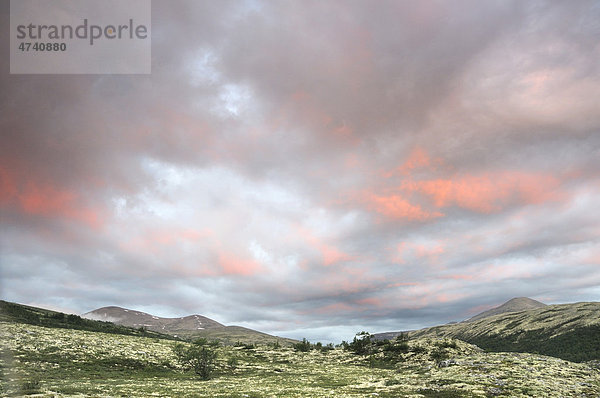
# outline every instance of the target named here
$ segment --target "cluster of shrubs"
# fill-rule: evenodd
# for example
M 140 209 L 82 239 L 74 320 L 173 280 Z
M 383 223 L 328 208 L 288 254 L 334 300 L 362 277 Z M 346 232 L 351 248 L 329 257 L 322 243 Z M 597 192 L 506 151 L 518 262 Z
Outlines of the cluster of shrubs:
M 252 350 L 256 348 L 256 344 L 252 343 L 246 343 L 239 341 L 238 341 L 232 346 L 236 347 L 240 347 L 246 350 Z
M 403 333 L 391 340 L 386 339 L 384 340 L 374 339 L 372 335 L 367 332 L 362 331 L 362 332 L 357 333 L 352 342 L 343 341 L 341 345 L 344 350 L 352 352 L 359 355 L 368 355 L 380 352 L 391 354 L 397 354 L 404 353 L 409 351 L 408 336 Z
M 344 350 L 349 351 L 355 354 L 369 357 L 369 363 L 371 367 L 382 367 L 386 368 L 394 365 L 394 364 L 403 360 L 402 354 L 407 353 L 410 349 L 408 342 L 408 336 L 405 334 L 401 334 L 391 340 L 385 339 L 386 340 L 374 339 L 372 335 L 365 331 L 356 334 L 352 342 L 343 341 L 341 345 Z
M 398 360 L 401 356 L 400 354 L 405 353 L 409 351 L 408 338 L 406 334 L 402 334 L 391 340 L 382 340 L 374 339 L 372 335 L 364 331 L 356 334 L 352 342 L 343 341 L 337 347 L 353 353 L 357 355 L 366 356 L 383 353 L 383 357 L 389 360 Z M 330 343 L 325 345 L 320 342 L 312 344 L 305 338 L 292 346 L 295 350 L 301 352 L 307 352 L 313 350 L 317 350 L 322 352 L 326 352 L 335 349 L 334 345 Z
M 424 354 L 428 352 L 430 359 L 438 364 L 450 357 L 450 349 L 454 349 L 458 348 L 456 341 L 450 340 L 445 340 L 434 342 L 432 349 L 419 345 L 408 345 L 409 338 L 407 334 L 403 333 L 390 340 L 375 339 L 372 335 L 366 332 L 360 332 L 354 338 L 352 342 L 343 341 L 341 347 L 345 350 L 355 354 L 368 357 L 370 367 L 378 367 L 387 368 L 392 367 L 397 363 L 405 360 L 405 354 L 409 353 L 416 354 Z
M 316 344 L 311 344 L 306 338 L 302 338 L 304 339 L 300 342 L 293 344 L 293 348 L 297 351 L 302 352 L 308 352 L 312 350 L 317 350 L 322 352 L 326 352 L 330 351 L 334 349 L 334 345 L 331 343 L 324 345 L 320 342 L 314 343 Z
M 252 350 L 257 348 L 257 344 L 253 343 L 247 343 L 239 341 L 238 341 L 233 344 L 234 347 L 239 347 L 245 350 Z M 279 349 L 281 348 L 281 344 L 279 340 L 275 340 L 275 341 L 267 343 L 265 344 L 268 346 L 274 349 Z
M 441 340 L 443 341 L 438 341 L 434 343 L 435 348 L 431 351 L 430 356 L 431 360 L 435 361 L 438 365 L 442 362 L 450 358 L 450 353 L 448 349 L 454 349 L 458 348 L 457 343 L 452 340 Z
M 368 358 L 369 367 L 388 368 L 392 367 L 398 362 L 403 361 L 402 354 L 409 350 L 408 342 L 408 338 L 403 334 L 391 340 L 383 340 L 375 339 L 371 334 L 364 332 L 357 333 L 352 342 L 341 341 L 341 347 L 345 350 L 353 353 L 357 355 L 364 356 Z

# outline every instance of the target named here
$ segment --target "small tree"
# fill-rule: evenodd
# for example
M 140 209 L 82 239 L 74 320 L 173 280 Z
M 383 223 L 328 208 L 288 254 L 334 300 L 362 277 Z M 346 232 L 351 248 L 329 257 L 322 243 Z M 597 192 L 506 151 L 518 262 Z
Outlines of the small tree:
M 174 353 L 181 364 L 186 367 L 190 368 L 204 380 L 210 379 L 211 374 L 214 368 L 214 364 L 218 355 L 214 349 L 215 345 L 211 344 L 209 345 L 206 339 L 197 339 L 194 343 L 187 347 L 180 343 L 175 345 L 173 348 Z
M 311 350 L 311 344 L 306 338 L 302 338 L 304 339 L 300 342 L 293 344 L 293 348 L 297 351 L 303 352 L 307 352 Z
M 372 346 L 371 335 L 367 332 L 363 331 L 358 333 L 357 333 L 352 342 L 352 343 L 348 344 L 349 349 L 355 353 L 359 355 L 366 355 L 371 353 Z

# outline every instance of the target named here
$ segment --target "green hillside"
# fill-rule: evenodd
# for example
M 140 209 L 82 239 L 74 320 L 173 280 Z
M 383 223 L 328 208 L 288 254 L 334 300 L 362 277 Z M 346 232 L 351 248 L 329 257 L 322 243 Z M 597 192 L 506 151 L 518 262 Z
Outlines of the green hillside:
M 572 361 L 579 362 L 600 359 L 600 303 L 594 302 L 552 305 L 537 309 L 500 314 L 471 321 L 433 327 L 416 331 L 409 333 L 413 337 L 446 337 L 459 339 L 476 345 L 484 349 L 492 351 L 525 352 L 544 354 Z
M 140 328 L 137 329 L 118 325 L 108 322 L 85 319 L 77 315 L 48 310 L 0 300 L 0 321 L 23 323 L 54 328 L 71 329 L 138 336 L 150 337 L 164 339 L 179 340 L 169 335 L 147 330 Z

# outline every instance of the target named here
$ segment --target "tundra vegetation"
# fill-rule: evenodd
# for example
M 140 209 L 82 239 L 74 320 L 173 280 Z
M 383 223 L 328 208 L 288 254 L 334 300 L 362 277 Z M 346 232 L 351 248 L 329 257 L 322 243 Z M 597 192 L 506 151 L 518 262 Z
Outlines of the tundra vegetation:
M 193 343 L 132 334 L 110 333 L 68 328 L 58 328 L 5 320 L 0 322 L 1 360 L 2 381 L 0 396 L 73 397 L 78 396 L 113 397 L 228 397 L 232 398 L 315 397 L 600 397 L 600 371 L 594 362 L 575 363 L 552 357 L 523 353 L 490 353 L 464 342 L 448 338 L 408 338 L 405 334 L 390 341 L 377 341 L 367 332 L 359 333 L 352 342 L 345 342 L 338 346 L 313 344 L 304 339 L 295 346 L 241 344 L 225 345 L 203 341 Z

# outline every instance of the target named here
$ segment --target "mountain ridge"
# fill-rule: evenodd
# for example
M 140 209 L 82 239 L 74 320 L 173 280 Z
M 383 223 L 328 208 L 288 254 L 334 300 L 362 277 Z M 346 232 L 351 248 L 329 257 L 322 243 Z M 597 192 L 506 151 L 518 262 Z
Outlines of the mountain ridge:
M 487 310 L 459 322 L 451 322 L 444 325 L 438 325 L 426 328 L 415 330 L 393 331 L 376 333 L 372 336 L 377 340 L 390 340 L 402 334 L 416 333 L 422 330 L 433 328 L 437 328 L 443 326 L 460 324 L 466 322 L 470 322 L 496 315 L 505 313 L 514 312 L 525 311 L 547 306 L 547 305 L 538 301 L 525 297 L 514 297 L 500 305 Z
M 212 329 L 226 326 L 202 315 L 195 314 L 182 317 L 164 318 L 140 311 L 115 306 L 102 307 L 85 313 L 81 316 L 88 319 L 108 321 L 125 326 L 134 327 L 144 327 L 148 329 L 165 333 L 175 333 L 178 331 L 199 330 Z
M 218 340 L 226 344 L 234 344 L 239 342 L 244 344 L 265 343 L 277 343 L 285 345 L 295 344 L 296 340 L 270 335 L 266 333 L 235 325 L 224 325 L 210 318 L 196 314 L 181 317 L 169 318 L 160 317 L 140 311 L 116 306 L 106 306 L 84 313 L 82 317 L 95 320 L 109 321 L 119 325 L 150 330 L 180 338 L 189 339 L 204 338 L 212 340 Z

